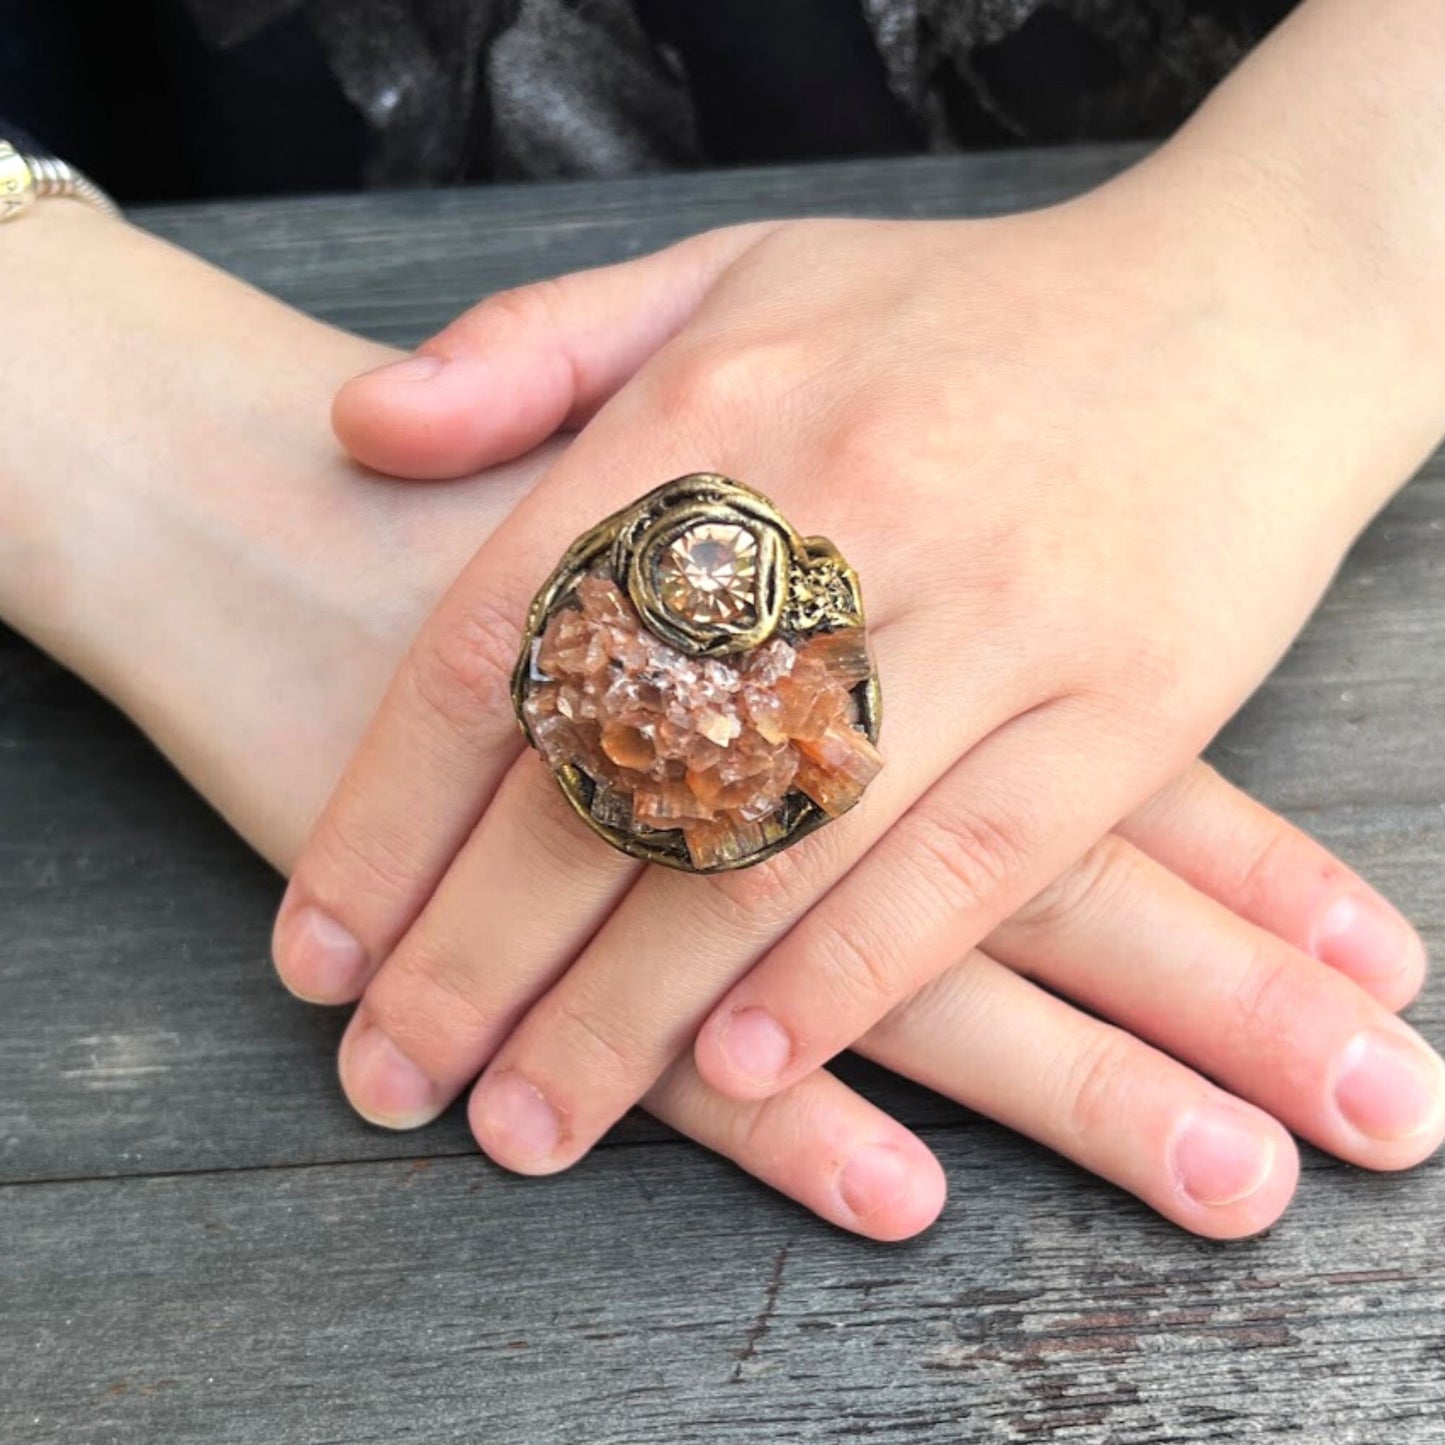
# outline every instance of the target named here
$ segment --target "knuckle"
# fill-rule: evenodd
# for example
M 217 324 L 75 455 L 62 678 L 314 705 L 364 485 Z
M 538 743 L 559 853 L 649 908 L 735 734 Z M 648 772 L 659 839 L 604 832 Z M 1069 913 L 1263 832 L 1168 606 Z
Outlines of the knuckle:
M 746 1108 L 734 1111 L 729 1117 L 726 1152 L 728 1157 L 750 1169 L 765 1173 L 776 1164 L 784 1151 L 779 1147 L 781 1139 L 788 1131 L 779 1127 L 792 1100 L 785 1092 L 760 1101 Z
M 303 867 L 306 880 L 301 887 L 324 903 L 335 915 L 344 917 L 350 909 L 336 907 L 338 901 L 354 899 L 358 896 L 389 901 L 408 896 L 416 884 L 416 868 L 400 839 L 389 839 L 376 825 L 338 819 L 321 827 L 310 845 Z
M 1134 873 L 1135 856 L 1130 848 L 1114 835 L 1108 835 L 1091 848 L 1080 860 L 1037 893 L 1014 914 L 1014 921 L 1035 933 L 1065 932 L 1082 921 L 1087 921 L 1119 906 L 1119 893 L 1126 888 Z
M 1271 1052 L 1283 1058 L 1302 1011 L 1302 984 L 1305 978 L 1289 948 L 1273 939 L 1261 938 L 1252 943 L 1250 956 L 1230 997 L 1226 1017 L 1226 1036 L 1239 1050 L 1248 1051 L 1258 1046 L 1267 1046 Z
M 849 488 L 869 484 L 866 495 L 876 517 L 876 483 L 899 476 L 901 460 L 919 453 L 919 430 L 910 414 L 893 397 L 856 398 L 844 418 L 831 429 L 821 449 L 823 472 Z
M 1307 876 L 1313 885 L 1340 883 L 1348 877 L 1347 870 L 1327 853 L 1295 831 L 1292 826 L 1271 815 L 1265 829 L 1265 836 L 1244 841 L 1236 858 L 1236 909 L 1251 917 L 1266 912 L 1272 900 L 1279 897 L 1283 889 L 1292 889 Z
M 1190 647 L 1191 631 L 1167 600 L 1152 610 L 1147 627 L 1138 616 L 1127 613 L 1127 598 L 1098 598 L 1094 589 L 1086 598 L 1079 585 L 1093 586 L 1088 578 L 1063 591 L 1063 609 L 1055 614 L 1056 633 L 1067 649 L 1060 662 L 1078 698 L 1096 709 L 1101 719 L 1113 726 L 1130 728 L 1146 741 L 1163 735 L 1168 727 L 1192 736 L 1199 731 L 1199 720 L 1212 670 L 1200 667 L 1198 653 Z M 1096 619 L 1085 635 L 1077 624 L 1080 615 Z
M 1138 1062 L 1137 1048 L 1133 1040 L 1117 1028 L 1102 1025 L 1073 1059 L 1063 1086 L 1065 1095 L 1061 1116 L 1071 1138 L 1084 1144 L 1103 1134 L 1117 1129 L 1121 1118 L 1127 1116 L 1130 1081 Z
M 868 1032 L 869 1043 L 900 1051 L 921 1052 L 920 1042 L 929 1037 L 966 1038 L 996 1006 L 990 984 L 990 970 L 998 967 L 973 950 L 962 959 L 953 964 L 901 1000 Z
M 469 1052 L 472 1041 L 490 1036 L 498 1023 L 468 986 L 468 976 L 455 959 L 415 945 L 394 956 L 373 983 L 364 1000 L 368 1014 L 408 1057 L 443 1064 L 456 1048 Z
M 1024 865 L 1027 848 L 1022 826 L 1004 813 L 993 818 L 981 811 L 954 807 L 945 814 L 923 811 L 916 813 L 909 826 L 910 842 L 921 851 L 926 867 L 922 874 L 932 883 L 950 914 L 972 912 L 987 906 L 995 897 L 1007 892 Z
M 761 341 L 744 342 L 708 340 L 674 350 L 652 380 L 652 400 L 664 415 L 723 421 L 754 411 L 765 397 L 776 397 L 797 373 L 797 348 L 793 342 Z
M 435 1018 L 441 1031 L 474 1030 L 495 1021 L 493 1012 L 486 1007 L 476 987 L 477 979 L 467 962 L 450 948 L 421 940 L 409 941 L 378 978 L 384 1003 L 389 1005 L 394 1013 Z
M 1151 734 L 1164 729 L 1173 729 L 1192 737 L 1200 733 L 1199 718 L 1211 716 L 1209 689 L 1213 684 L 1214 670 L 1199 665 L 1197 655 L 1190 654 L 1188 625 L 1181 620 L 1161 618 L 1155 629 L 1144 631 L 1136 629 L 1116 676 L 1128 682 L 1120 701 L 1125 716 L 1136 716 Z M 1198 736 L 1200 750 L 1208 737 Z
M 595 1086 L 599 1074 L 614 1084 L 632 1086 L 635 1081 L 641 1083 L 642 1061 L 628 1046 L 626 1041 L 613 1035 L 599 1012 L 569 996 L 568 990 L 562 990 L 549 1007 L 551 1018 L 544 1032 L 549 1036 L 559 1035 L 569 1040 L 568 1055 L 574 1060 L 587 1058 L 586 1068 L 573 1067 L 573 1077 L 591 1078 Z
M 731 924 L 754 934 L 775 930 L 791 920 L 817 890 L 819 884 L 812 849 L 805 844 L 802 848 L 787 849 L 754 866 L 706 876 L 706 881 L 718 905 L 717 911 Z
M 872 1020 L 882 1016 L 897 1002 L 902 983 L 898 975 L 897 960 L 891 949 L 871 938 L 863 928 L 852 926 L 848 920 L 823 915 L 813 921 L 809 933 L 808 955 L 816 961 L 814 967 L 837 1003 L 850 1013 Z
M 546 278 L 536 282 L 495 293 L 473 308 L 465 317 L 465 329 L 469 339 L 484 342 L 500 337 L 525 336 L 554 329 L 565 311 L 566 289 L 562 278 Z
M 522 630 L 505 609 L 483 598 L 472 598 L 464 605 L 450 609 L 421 635 L 408 657 L 408 672 L 413 690 L 428 710 L 461 736 L 471 738 L 480 726 L 492 726 L 511 715 L 511 678 L 522 643 Z

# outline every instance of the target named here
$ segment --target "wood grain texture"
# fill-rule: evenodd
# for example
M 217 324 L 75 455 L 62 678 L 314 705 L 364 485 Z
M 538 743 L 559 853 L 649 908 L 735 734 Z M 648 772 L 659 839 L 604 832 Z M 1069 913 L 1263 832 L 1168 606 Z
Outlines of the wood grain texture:
M 0 1439 L 84 1445 L 120 1440 L 205 1445 L 221 1440 L 316 1445 L 408 1441 L 542 1445 L 662 1445 L 870 1440 L 892 1442 L 1303 1442 L 1308 1445 L 1438 1440 L 1445 1269 L 1437 1218 L 1411 1180 L 1311 1179 L 1289 1226 L 1264 1239 L 1225 1248 L 1182 1237 L 1135 1205 L 997 1130 L 932 1133 L 955 1190 L 941 1226 L 910 1246 L 876 1246 L 833 1234 L 717 1163 L 667 1144 L 615 1146 L 551 1183 L 504 1177 L 472 1158 L 13 1187 L 4 1203 L 7 1239 L 24 1242 L 0 1261 L 0 1325 L 8 1384 L 0 1400 Z
M 1297 1206 L 1270 1237 L 1224 1248 L 1185 1238 L 1118 1193 L 931 1095 L 856 1064 L 851 1076 L 930 1139 L 948 1167 L 953 1199 L 939 1228 L 905 1248 L 872 1246 L 840 1235 L 646 1122 L 630 1121 L 577 1173 L 545 1183 L 506 1178 L 475 1157 L 458 1117 L 402 1139 L 366 1128 L 338 1100 L 331 1068 L 340 1015 L 295 1004 L 270 977 L 266 937 L 279 886 L 119 716 L 16 639 L 0 633 L 0 1442 L 556 1442 L 817 1441 L 1418 1442 L 1445 1441 L 1445 1170 L 1379 1180 L 1310 1155 Z M 409 343 L 490 288 L 626 255 L 711 224 L 786 213 L 961 214 L 1045 203 L 1110 173 L 1130 152 L 1098 150 L 693 176 L 620 183 L 155 210 L 148 224 L 331 321 Z M 1439 954 L 1445 934 L 1445 472 L 1437 458 L 1363 538 L 1308 631 L 1213 751 L 1225 772 L 1302 823 L 1397 898 Z M 1438 1043 L 1445 1042 L 1445 990 L 1431 985 L 1411 1016 Z
M 865 162 L 644 178 L 601 183 L 544 184 L 465 191 L 400 192 L 387 195 L 150 209 L 146 225 L 327 321 L 390 343 L 411 346 L 492 290 L 644 253 L 703 229 L 765 218 L 808 215 L 921 216 L 999 213 L 1054 203 L 1117 172 L 1139 151 L 1124 147 L 1085 147 L 948 159 L 901 159 L 882 166 Z

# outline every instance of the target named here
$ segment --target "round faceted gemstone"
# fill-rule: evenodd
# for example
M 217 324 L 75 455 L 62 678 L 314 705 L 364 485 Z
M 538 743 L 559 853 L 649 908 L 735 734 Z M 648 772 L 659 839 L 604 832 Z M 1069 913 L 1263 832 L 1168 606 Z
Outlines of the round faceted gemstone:
M 757 539 L 747 528 L 729 523 L 703 522 L 687 529 L 669 543 L 658 560 L 658 596 L 672 613 L 695 624 L 748 622 L 755 614 L 758 552 Z

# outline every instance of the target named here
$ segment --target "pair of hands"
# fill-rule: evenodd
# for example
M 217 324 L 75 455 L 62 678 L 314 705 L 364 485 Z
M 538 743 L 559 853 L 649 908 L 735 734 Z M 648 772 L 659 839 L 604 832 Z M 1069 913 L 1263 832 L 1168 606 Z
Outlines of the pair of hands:
M 1049 212 L 979 223 L 800 222 L 711 232 L 652 257 L 491 298 L 403 362 L 352 382 L 336 399 L 336 432 L 358 460 L 399 477 L 452 477 L 520 454 L 561 428 L 582 432 L 486 542 L 422 630 L 295 868 L 275 933 L 281 976 L 303 998 L 360 1004 L 341 1047 L 341 1080 L 358 1111 L 393 1128 L 425 1123 L 470 1084 L 472 1130 L 494 1160 L 529 1174 L 569 1167 L 639 1099 L 838 1224 L 886 1239 L 922 1229 L 942 1207 L 943 1181 L 924 1144 L 820 1069 L 848 1044 L 1045 1142 L 1134 1192 L 1183 1226 L 1218 1237 L 1257 1231 L 1284 1209 L 1298 1168 L 1286 1128 L 1366 1167 L 1404 1167 L 1432 1152 L 1445 1125 L 1441 1062 L 1393 1013 L 1418 989 L 1424 954 L 1407 925 L 1340 863 L 1191 760 L 1267 671 L 1312 608 L 1350 539 L 1389 488 L 1338 443 L 1371 400 L 1339 395 L 1319 351 L 1326 325 L 1242 256 L 1216 264 L 1230 237 L 1151 213 L 1125 184 Z M 662 479 L 700 469 L 725 471 L 769 494 L 802 531 L 832 535 L 861 573 L 887 705 L 885 769 L 857 810 L 782 855 L 743 873 L 698 877 L 639 867 L 580 827 L 512 721 L 507 687 L 530 595 L 573 536 Z

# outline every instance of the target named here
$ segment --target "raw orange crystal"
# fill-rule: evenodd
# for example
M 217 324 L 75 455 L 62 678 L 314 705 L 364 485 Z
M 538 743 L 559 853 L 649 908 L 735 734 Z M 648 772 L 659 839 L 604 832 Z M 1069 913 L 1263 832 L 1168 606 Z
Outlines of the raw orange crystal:
M 790 790 L 802 791 L 831 816 L 851 808 L 881 767 L 881 758 L 859 725 L 852 689 L 870 676 L 871 665 L 861 628 L 814 634 L 796 646 L 779 637 L 734 658 L 696 658 L 675 649 L 644 628 L 625 593 L 604 573 L 591 573 L 576 586 L 576 603 L 555 611 L 535 645 L 524 713 L 533 737 L 550 767 L 574 765 L 595 782 L 591 811 L 602 822 L 628 830 L 680 828 L 695 866 L 705 868 L 745 858 L 779 835 L 773 818 Z

